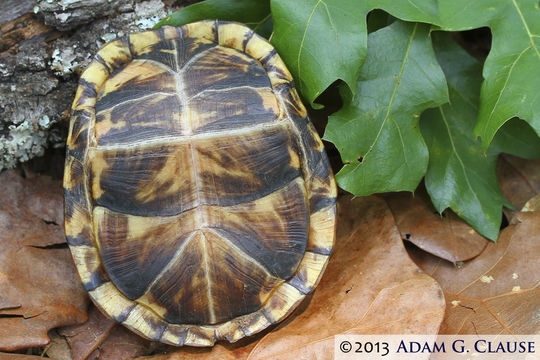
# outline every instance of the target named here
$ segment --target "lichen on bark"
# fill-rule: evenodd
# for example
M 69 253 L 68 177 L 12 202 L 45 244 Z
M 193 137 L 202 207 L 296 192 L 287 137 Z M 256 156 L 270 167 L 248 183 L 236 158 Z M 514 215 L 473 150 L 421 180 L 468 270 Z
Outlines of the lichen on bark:
M 47 147 L 64 147 L 68 126 L 71 102 L 74 96 L 79 76 L 92 59 L 97 50 L 106 43 L 129 32 L 145 30 L 153 26 L 158 20 L 166 15 L 166 5 L 160 0 L 113 0 L 42 0 L 38 1 L 18 0 L 8 0 L 0 3 L 0 55 L 0 171 L 41 155 Z

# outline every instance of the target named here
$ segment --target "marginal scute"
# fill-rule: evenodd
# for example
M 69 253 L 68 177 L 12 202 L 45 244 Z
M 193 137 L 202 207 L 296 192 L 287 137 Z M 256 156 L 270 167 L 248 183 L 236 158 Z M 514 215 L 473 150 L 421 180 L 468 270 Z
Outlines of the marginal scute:
M 141 305 L 136 305 L 130 312 L 126 319 L 121 323 L 133 331 L 149 339 L 159 339 L 166 328 L 166 323 L 161 319 L 156 316 L 154 312 Z
M 86 82 L 88 86 L 78 86 L 72 107 L 73 110 L 92 109 L 96 103 L 96 92 L 100 90 L 102 84 L 109 75 L 108 70 L 106 66 L 96 61 L 93 61 L 81 76 L 80 82 Z
M 80 199 L 80 196 L 84 198 L 85 190 L 81 187 L 84 183 L 84 171 L 83 164 L 76 158 L 71 156 L 66 159 L 65 167 L 65 171 L 69 176 L 64 178 L 63 185 L 65 192 L 71 193 L 76 192 L 74 197 L 76 198 L 75 201 L 80 204 L 86 204 L 85 199 Z
M 65 224 L 65 234 L 69 245 L 85 245 L 90 246 L 94 245 L 93 238 L 93 234 L 91 226 L 91 216 L 89 212 L 89 205 L 86 198 L 87 192 L 83 164 L 75 158 L 70 156 L 66 162 L 66 172 L 70 175 L 65 177 L 64 182 L 64 193 L 66 198 L 73 199 L 66 203 L 64 214 Z
M 121 38 L 110 42 L 106 45 L 98 52 L 98 56 L 104 61 L 104 65 L 108 68 L 108 72 L 111 73 L 115 70 L 126 64 L 133 59 L 126 38 Z
M 330 255 L 333 247 L 336 229 L 335 214 L 336 216 L 336 206 L 332 205 L 327 208 L 322 209 L 310 215 L 310 221 L 311 225 L 309 236 L 310 240 L 305 251 L 308 251 L 324 255 Z
M 120 293 L 113 283 L 109 281 L 92 290 L 88 291 L 90 296 L 98 307 L 106 314 L 110 317 L 119 322 L 123 322 L 136 305 L 133 301 L 129 300 Z
M 92 246 L 80 245 L 75 246 L 70 246 L 70 250 L 75 264 L 79 272 L 82 283 L 86 289 L 95 288 L 103 283 L 106 277 L 102 272 L 99 254 L 96 248 Z
M 242 322 L 240 326 L 245 335 L 246 336 L 250 336 L 266 328 L 272 324 L 264 314 L 262 310 L 259 310 L 250 317 L 247 324 L 244 325 Z
M 70 129 L 66 144 L 69 150 L 69 154 L 78 160 L 82 162 L 88 145 L 89 127 L 93 114 L 86 110 L 78 110 L 72 112 L 72 120 L 70 123 Z
M 253 31 L 247 27 L 239 24 L 233 23 L 229 23 L 225 24 L 220 24 L 218 28 L 218 34 L 219 44 L 222 46 L 235 49 L 240 51 L 244 51 L 245 41 L 247 39 L 253 34 Z
M 245 48 L 246 53 L 250 55 L 257 60 L 262 62 L 264 60 L 262 64 L 267 73 L 273 88 L 276 89 L 283 84 L 291 83 L 293 79 L 285 64 L 279 55 L 275 51 L 272 45 L 258 35 L 254 35 L 248 41 Z
M 267 40 L 256 34 L 255 33 L 248 41 L 245 47 L 245 52 L 252 57 L 258 61 L 260 61 L 270 53 L 274 52 L 274 48 Z
M 246 336 L 242 328 L 237 321 L 228 321 L 218 326 L 215 331 L 216 338 L 221 339 L 225 339 L 230 342 L 235 342 Z
M 140 33 L 130 34 L 129 37 L 130 50 L 134 57 L 140 55 L 144 54 L 152 50 L 152 46 L 160 42 L 161 40 L 157 32 L 155 31 L 145 31 Z
M 66 232 L 65 230 L 66 239 L 69 245 L 81 245 L 94 246 L 93 235 L 90 216 L 88 210 L 84 204 L 73 202 L 71 207 L 66 209 L 66 216 Z M 75 193 L 67 193 L 66 196 L 76 196 Z
M 216 28 L 216 21 L 203 21 L 201 22 L 187 24 L 182 27 L 185 31 L 184 37 L 189 38 L 201 38 L 215 42 L 217 37 Z
M 336 187 L 321 141 L 307 117 L 307 112 L 295 90 L 291 74 L 270 43 L 243 25 L 219 21 L 203 21 L 178 28 L 168 27 L 127 36 L 104 46 L 81 78 L 73 105 L 64 183 L 66 236 L 80 277 L 91 298 L 102 312 L 144 337 L 173 345 L 212 346 L 218 339 L 233 342 L 256 333 L 287 317 L 317 284 L 331 254 L 335 235 Z
M 172 324 L 168 324 L 165 330 L 162 334 L 160 340 L 161 341 L 167 344 L 172 345 L 180 346 L 184 345 L 188 332 L 189 328 L 187 326 Z
M 328 255 L 323 255 L 307 251 L 304 256 L 295 274 L 288 283 L 302 292 L 302 293 L 307 294 L 313 290 L 313 289 L 318 283 L 327 264 L 329 257 Z
M 209 326 L 190 326 L 184 343 L 185 345 L 201 347 L 214 345 L 215 341 L 217 340 L 215 336 L 215 327 Z
M 161 30 L 163 35 L 164 39 L 169 40 L 180 38 L 182 35 L 180 28 L 175 27 L 171 26 L 165 26 L 161 28 L 157 31 Z
M 268 301 L 263 307 L 263 313 L 272 323 L 276 322 L 290 314 L 294 308 L 295 308 L 306 295 L 288 283 L 285 283 L 279 286 Z
M 320 159 L 315 168 L 314 167 L 313 175 L 310 180 L 310 209 L 312 213 L 315 213 L 321 209 L 331 205 L 335 204 L 337 195 L 337 187 L 334 179 L 331 175 L 327 158 L 325 156 Z
M 268 74 L 273 87 L 275 88 L 282 84 L 286 84 L 292 82 L 293 80 L 292 76 L 288 70 L 280 56 L 276 52 L 276 54 L 268 59 L 263 65 Z
M 277 92 L 279 98 L 284 106 L 294 128 L 298 135 L 297 138 L 298 144 L 304 156 L 304 162 L 303 171 L 308 188 L 310 207 L 310 212 L 315 213 L 321 209 L 334 205 L 336 201 L 337 193 L 337 188 L 336 183 L 331 171 L 331 167 L 329 161 L 325 152 L 323 144 L 314 127 L 307 117 L 307 113 L 305 108 L 301 102 L 295 89 L 289 86 L 280 85 Z

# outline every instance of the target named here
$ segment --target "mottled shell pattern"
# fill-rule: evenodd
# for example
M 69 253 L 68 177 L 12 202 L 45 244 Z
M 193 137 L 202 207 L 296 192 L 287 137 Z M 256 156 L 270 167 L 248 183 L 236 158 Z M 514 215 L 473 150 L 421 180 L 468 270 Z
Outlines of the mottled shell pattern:
M 222 338 L 233 342 L 262 330 L 286 317 L 318 283 L 331 253 L 335 236 L 336 186 L 322 143 L 309 120 L 292 82 L 292 78 L 273 46 L 242 24 L 218 21 L 202 21 L 177 28 L 171 27 L 129 35 L 106 44 L 82 75 L 73 105 L 64 178 L 65 198 L 65 232 L 74 261 L 83 284 L 96 306 L 105 314 L 146 338 L 174 345 L 210 346 Z

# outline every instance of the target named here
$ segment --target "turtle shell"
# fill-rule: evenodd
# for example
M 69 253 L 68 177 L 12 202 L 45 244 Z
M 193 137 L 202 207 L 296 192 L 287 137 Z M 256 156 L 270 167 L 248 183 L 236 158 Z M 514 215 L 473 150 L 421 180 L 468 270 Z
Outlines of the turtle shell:
M 222 338 L 233 342 L 262 330 L 286 317 L 317 284 L 326 266 L 335 238 L 336 186 L 324 149 L 295 90 L 291 75 L 272 45 L 242 24 L 218 21 L 202 21 L 177 28 L 171 27 L 129 35 L 111 42 L 103 47 L 81 77 L 72 109 L 64 179 L 66 237 L 82 283 L 93 301 L 102 312 L 144 337 L 174 345 L 210 346 Z

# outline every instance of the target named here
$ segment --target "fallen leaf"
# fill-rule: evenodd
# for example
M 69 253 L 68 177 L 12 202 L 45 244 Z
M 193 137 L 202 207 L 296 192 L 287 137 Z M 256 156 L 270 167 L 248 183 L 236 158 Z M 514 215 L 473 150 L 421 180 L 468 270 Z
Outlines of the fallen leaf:
M 161 355 L 143 359 L 246 359 L 302 359 L 306 358 L 333 359 L 334 335 L 342 334 L 436 334 L 444 313 L 444 300 L 441 290 L 434 280 L 420 271 L 407 255 L 403 243 L 395 226 L 393 217 L 384 200 L 377 197 L 356 198 L 342 197 L 339 202 L 339 223 L 335 251 L 321 282 L 311 298 L 307 299 L 295 313 L 283 323 L 264 333 L 257 339 L 243 345 L 218 343 L 213 349 L 182 348 L 169 355 Z
M 436 256 L 454 263 L 471 259 L 479 255 L 488 244 L 488 240 L 481 236 L 470 226 L 462 220 L 453 212 L 448 209 L 440 216 L 431 203 L 423 186 L 413 194 L 404 192 L 389 194 L 385 198 L 395 218 L 396 225 L 400 232 L 402 239 L 409 241 L 421 249 Z
M 212 348 L 207 348 L 185 347 L 180 350 L 172 348 L 160 354 L 148 357 L 139 357 L 134 360 L 172 360 L 176 359 L 180 360 L 187 359 L 209 359 L 230 360 L 247 359 L 261 337 L 256 335 L 255 338 L 243 339 L 236 343 L 231 344 L 225 343 L 218 343 Z
M 524 206 L 521 211 L 527 212 L 534 211 L 540 211 L 540 194 L 538 194 L 526 202 Z
M 133 333 L 105 316 L 92 304 L 88 311 L 88 321 L 79 325 L 63 327 L 57 330 L 61 339 L 69 346 L 70 360 L 79 360 L 86 359 L 90 360 L 125 359 L 130 359 L 136 356 L 146 355 L 153 351 L 156 347 L 156 343 L 153 343 Z M 60 353 L 65 353 L 60 343 L 59 349 L 52 347 L 47 347 L 46 352 L 49 357 L 56 358 L 60 356 L 50 356 L 53 354 Z M 165 349 L 170 346 L 163 345 Z
M 53 330 L 54 331 L 49 332 L 50 341 L 48 345 L 43 348 L 42 356 L 46 355 L 48 357 L 57 360 L 72 360 L 73 358 L 70 346 L 66 339 Z
M 503 154 L 499 159 L 497 167 L 497 173 L 503 194 L 517 209 L 521 209 L 527 201 L 540 192 L 540 159 L 534 160 L 528 160 L 519 158 L 508 154 Z
M 540 322 L 538 318 L 538 310 L 540 306 L 540 233 L 540 213 L 535 212 L 523 213 L 517 212 L 510 225 L 501 232 L 498 243 L 489 243 L 480 256 L 458 267 L 417 249 L 411 249 L 410 253 L 417 264 L 439 282 L 445 293 L 447 304 L 445 318 L 441 326 L 440 334 L 540 334 Z
M 73 360 L 85 359 L 101 344 L 102 344 L 109 335 L 116 324 L 116 322 L 104 316 L 93 304 L 88 311 L 88 321 L 82 324 L 78 325 L 61 328 L 58 332 L 66 339 L 71 349 Z
M 0 360 L 35 360 L 44 359 L 40 356 L 32 355 L 28 355 L 9 353 L 0 353 Z
M 86 319 L 87 296 L 79 281 L 67 246 L 60 245 L 66 242 L 63 231 L 62 202 L 61 182 L 43 176 L 25 180 L 14 171 L 7 171 L 0 174 L 3 195 L 0 199 L 0 281 L 0 350 L 13 350 L 44 345 L 49 342 L 47 331 L 55 327 L 83 323 Z
M 146 355 L 150 353 L 153 346 L 153 343 L 133 333 L 123 326 L 118 325 L 114 327 L 104 342 L 88 356 L 87 360 L 107 360 L 132 359 L 137 356 Z

